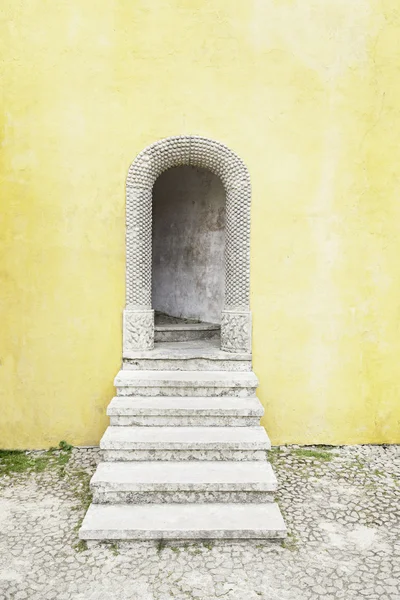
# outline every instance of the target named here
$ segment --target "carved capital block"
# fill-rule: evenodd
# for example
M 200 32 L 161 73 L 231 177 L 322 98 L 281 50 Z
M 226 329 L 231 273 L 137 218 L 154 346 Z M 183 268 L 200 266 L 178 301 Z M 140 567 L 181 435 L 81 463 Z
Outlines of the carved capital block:
M 130 350 L 145 350 L 154 348 L 154 310 L 135 310 L 125 309 L 123 316 L 123 356 L 129 357 Z
M 221 349 L 230 352 L 235 353 L 246 352 L 251 353 L 252 320 L 250 311 L 233 311 L 225 310 L 222 313 L 221 328 Z

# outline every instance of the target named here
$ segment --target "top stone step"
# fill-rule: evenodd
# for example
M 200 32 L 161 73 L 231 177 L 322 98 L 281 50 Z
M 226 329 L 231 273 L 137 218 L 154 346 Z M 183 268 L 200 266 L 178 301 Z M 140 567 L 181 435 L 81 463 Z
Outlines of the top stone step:
M 237 396 L 245 397 L 254 396 L 258 383 L 257 378 L 253 372 L 227 371 L 190 371 L 120 370 L 113 383 L 117 389 L 117 395 L 128 396 L 134 395 L 143 396 Z

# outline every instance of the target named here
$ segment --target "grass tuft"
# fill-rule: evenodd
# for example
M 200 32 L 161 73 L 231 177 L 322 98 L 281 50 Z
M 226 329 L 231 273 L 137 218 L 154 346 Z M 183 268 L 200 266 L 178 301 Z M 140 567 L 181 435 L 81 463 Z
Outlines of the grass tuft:
M 333 457 L 329 451 L 324 451 L 312 449 L 301 448 L 299 449 L 293 449 L 291 452 L 297 456 L 307 458 L 314 458 L 323 461 L 331 461 Z
M 288 533 L 287 537 L 281 544 L 282 547 L 292 552 L 298 550 L 299 546 L 299 540 L 295 534 L 293 533 Z
M 79 540 L 73 547 L 76 551 L 77 552 L 82 552 L 88 550 L 87 543 L 85 540 Z
M 216 543 L 212 540 L 202 541 L 203 547 L 204 547 L 208 549 L 208 550 L 212 550 L 215 544 Z
M 38 452 L 32 452 L 20 450 L 0 450 L 0 476 L 9 475 L 13 473 L 41 473 L 49 467 L 53 467 L 60 468 L 60 472 L 65 468 L 71 456 L 72 446 L 64 441 L 61 441 L 58 448 L 51 447 L 48 451 Z

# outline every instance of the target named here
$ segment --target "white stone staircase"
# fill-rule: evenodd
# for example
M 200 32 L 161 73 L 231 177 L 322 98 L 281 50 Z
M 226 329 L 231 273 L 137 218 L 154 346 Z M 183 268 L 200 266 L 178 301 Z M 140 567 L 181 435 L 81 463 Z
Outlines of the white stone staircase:
M 100 463 L 91 481 L 93 501 L 86 515 L 79 533 L 81 540 L 99 540 L 284 538 L 287 532 L 278 507 L 273 500 L 277 482 L 267 458 L 270 442 L 259 421 L 263 411 L 256 397 L 257 378 L 251 370 L 251 354 L 234 355 L 219 350 L 218 340 L 198 338 L 194 340 L 157 342 L 154 350 L 136 352 L 124 359 L 123 368 L 115 379 L 117 394 L 108 407 L 110 423 L 100 443 L 105 462 Z

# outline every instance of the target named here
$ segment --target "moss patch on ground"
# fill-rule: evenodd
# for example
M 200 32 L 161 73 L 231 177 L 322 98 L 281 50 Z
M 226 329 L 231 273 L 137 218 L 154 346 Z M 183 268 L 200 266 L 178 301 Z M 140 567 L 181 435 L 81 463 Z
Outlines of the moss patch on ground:
M 58 448 L 51 448 L 47 451 L 39 452 L 33 452 L 18 450 L 0 450 L 0 476 L 21 473 L 40 473 L 51 467 L 61 468 L 61 473 L 69 461 L 71 454 L 72 447 L 64 441 L 61 441 Z
M 329 451 L 323 450 L 325 451 L 314 449 L 303 448 L 299 449 L 293 449 L 291 453 L 297 456 L 307 458 L 312 458 L 323 461 L 331 461 L 333 457 Z

